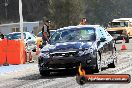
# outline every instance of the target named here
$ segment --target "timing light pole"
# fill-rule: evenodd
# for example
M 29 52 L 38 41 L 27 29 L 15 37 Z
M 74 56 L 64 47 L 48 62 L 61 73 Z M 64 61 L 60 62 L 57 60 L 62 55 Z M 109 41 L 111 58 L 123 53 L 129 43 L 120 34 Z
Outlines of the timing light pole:
M 5 9 L 6 21 L 8 16 L 7 12 L 8 0 L 5 0 Z
M 21 35 L 21 39 L 24 40 L 23 29 L 23 21 L 22 8 L 22 0 L 19 0 L 19 11 L 20 23 L 20 29 Z

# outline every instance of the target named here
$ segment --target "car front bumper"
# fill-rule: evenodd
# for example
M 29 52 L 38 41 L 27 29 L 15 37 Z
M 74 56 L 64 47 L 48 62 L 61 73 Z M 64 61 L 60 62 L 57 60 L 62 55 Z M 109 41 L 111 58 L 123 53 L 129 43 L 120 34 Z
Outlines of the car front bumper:
M 65 57 L 60 57 L 48 58 L 44 58 L 40 56 L 38 59 L 38 65 L 40 70 L 49 70 L 54 71 L 66 69 L 71 69 L 78 68 L 81 62 L 82 67 L 84 67 L 85 69 L 85 67 L 89 68 L 97 66 L 96 65 L 96 57 L 94 57 L 94 58 L 89 55 L 82 55 L 84 56 L 73 57 L 75 56 Z
M 123 38 L 127 39 L 129 37 L 126 35 L 121 35 L 119 36 L 115 36 L 117 37 L 113 36 L 114 40 L 122 40 Z

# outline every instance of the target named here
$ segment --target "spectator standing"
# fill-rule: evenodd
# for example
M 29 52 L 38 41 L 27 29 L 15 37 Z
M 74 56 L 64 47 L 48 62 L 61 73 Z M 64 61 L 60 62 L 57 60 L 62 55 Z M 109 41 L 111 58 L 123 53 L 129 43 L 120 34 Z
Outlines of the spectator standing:
M 44 24 L 42 28 L 42 33 L 43 45 L 46 45 L 46 42 L 50 41 L 49 40 L 50 35 L 49 26 L 49 21 L 48 20 L 44 20 Z
M 83 18 L 80 23 L 79 25 L 86 25 L 87 23 L 87 19 L 85 18 Z

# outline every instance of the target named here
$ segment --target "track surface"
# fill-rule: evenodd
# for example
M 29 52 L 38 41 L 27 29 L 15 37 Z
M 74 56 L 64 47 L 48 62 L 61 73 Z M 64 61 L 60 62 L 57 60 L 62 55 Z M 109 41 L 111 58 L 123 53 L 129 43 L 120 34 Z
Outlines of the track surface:
M 52 73 L 50 76 L 46 77 L 41 77 L 38 70 L 37 63 L 29 63 L 31 64 L 22 65 L 26 67 L 24 67 L 20 69 L 15 71 L 3 72 L 3 73 L 1 72 L 4 67 L 5 66 L 1 66 L 0 69 L 0 88 L 132 88 L 132 82 L 128 84 L 86 84 L 82 86 L 76 83 L 76 74 L 66 72 L 56 73 Z M 128 50 L 124 51 L 121 51 L 121 42 L 123 41 L 119 41 L 117 45 L 116 43 L 117 48 L 118 62 L 118 63 L 116 68 L 107 68 L 102 71 L 99 73 L 97 74 L 130 74 L 132 77 L 132 40 L 131 38 L 130 43 L 126 44 L 126 46 Z M 18 66 L 14 67 L 18 69 L 20 67 Z

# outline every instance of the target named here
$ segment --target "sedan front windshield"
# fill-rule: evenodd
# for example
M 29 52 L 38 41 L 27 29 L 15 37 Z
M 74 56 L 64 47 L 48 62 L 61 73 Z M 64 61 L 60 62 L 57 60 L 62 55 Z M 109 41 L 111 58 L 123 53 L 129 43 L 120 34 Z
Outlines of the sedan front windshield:
M 52 35 L 50 39 L 50 43 L 54 44 L 57 43 L 69 42 L 73 42 L 77 41 L 75 42 L 80 41 L 94 41 L 95 39 L 95 32 L 94 28 L 79 28 L 75 29 L 68 29 L 60 30 L 56 32 Z
M 128 22 L 112 22 L 111 25 L 113 27 L 128 27 Z

